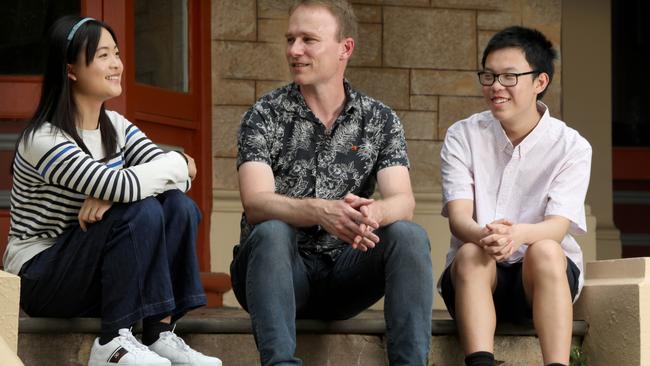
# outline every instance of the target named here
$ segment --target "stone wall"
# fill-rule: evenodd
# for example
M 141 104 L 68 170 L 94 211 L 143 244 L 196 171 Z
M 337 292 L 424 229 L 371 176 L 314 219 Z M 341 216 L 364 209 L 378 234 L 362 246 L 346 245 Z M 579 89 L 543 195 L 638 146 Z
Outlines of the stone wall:
M 561 0 L 508 0 L 500 2 L 481 0 L 354 0 L 353 4 L 360 23 L 359 40 L 346 74 L 354 86 L 391 106 L 401 118 L 405 128 L 412 165 L 412 179 L 414 192 L 440 192 L 439 151 L 447 127 L 456 121 L 485 108 L 475 73 L 479 68 L 483 47 L 495 32 L 510 25 L 522 25 L 537 28 L 546 34 L 559 50 L 561 38 Z M 290 79 L 284 55 L 288 8 L 293 0 L 212 0 L 213 74 L 213 115 L 214 189 L 220 191 L 237 190 L 235 165 L 237 128 L 242 114 L 261 96 L 276 87 L 286 84 Z M 558 59 L 556 76 L 545 100 L 554 115 L 560 117 L 561 66 Z

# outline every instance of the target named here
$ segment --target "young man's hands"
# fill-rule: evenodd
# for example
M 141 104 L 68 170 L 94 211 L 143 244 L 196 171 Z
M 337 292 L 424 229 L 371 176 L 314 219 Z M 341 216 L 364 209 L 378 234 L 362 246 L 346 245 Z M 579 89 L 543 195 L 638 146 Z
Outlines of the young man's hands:
M 497 220 L 485 226 L 488 233 L 481 238 L 478 243 L 490 255 L 497 261 L 503 261 L 507 259 L 520 248 L 521 245 L 535 245 L 536 242 L 543 240 L 552 240 L 560 244 L 570 227 L 570 220 L 564 217 L 556 215 L 550 215 L 545 217 L 544 221 L 534 224 L 521 223 L 517 224 L 505 219 Z
M 478 244 L 483 247 L 486 253 L 493 257 L 498 262 L 504 261 L 509 258 L 512 254 L 516 252 L 523 243 L 520 233 L 519 226 L 506 219 L 499 219 L 487 224 L 484 229 L 485 236 L 480 240 Z

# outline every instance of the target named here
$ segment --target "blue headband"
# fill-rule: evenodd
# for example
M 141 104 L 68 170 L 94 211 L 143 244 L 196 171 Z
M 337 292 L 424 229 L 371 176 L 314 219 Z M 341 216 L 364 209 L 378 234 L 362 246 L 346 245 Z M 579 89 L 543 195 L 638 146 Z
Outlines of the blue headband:
M 67 39 L 68 47 L 71 42 L 79 28 L 85 23 L 92 20 L 96 20 L 95 19 L 90 17 L 86 17 L 77 22 L 71 29 L 67 37 Z

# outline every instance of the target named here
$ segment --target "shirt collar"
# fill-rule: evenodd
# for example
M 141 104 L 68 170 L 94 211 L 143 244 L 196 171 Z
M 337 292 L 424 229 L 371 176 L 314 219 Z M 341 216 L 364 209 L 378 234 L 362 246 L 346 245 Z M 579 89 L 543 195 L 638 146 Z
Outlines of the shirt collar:
M 505 131 L 502 127 L 499 121 L 494 117 L 492 113 L 488 111 L 490 117 L 490 121 L 491 121 L 490 125 L 495 136 L 497 141 L 497 145 L 498 145 L 501 151 L 505 151 L 510 155 L 512 154 L 513 148 L 512 144 L 507 136 Z
M 538 112 L 542 115 L 538 123 L 528 135 L 515 147 L 512 144 L 505 131 L 498 120 L 491 115 L 494 123 L 492 123 L 497 140 L 498 146 L 500 146 L 502 151 L 505 151 L 510 154 L 517 150 L 521 158 L 532 149 L 540 139 L 547 131 L 550 118 L 549 108 L 542 101 L 537 101 L 536 107 Z
M 529 152 L 537 143 L 547 132 L 550 119 L 550 114 L 548 108 L 545 104 L 538 100 L 536 107 L 538 112 L 542 115 L 539 122 L 535 127 L 524 139 L 518 146 L 518 147 L 522 156 Z
M 355 111 L 361 111 L 361 95 L 355 90 L 351 86 L 348 80 L 344 79 L 343 81 L 346 98 L 346 103 L 343 110 L 346 114 L 351 114 Z M 304 117 L 304 113 L 300 111 L 309 111 L 311 114 L 311 110 L 304 99 L 303 95 L 300 92 L 299 86 L 295 82 L 290 84 L 288 93 L 291 101 L 299 107 L 297 112 Z
M 353 113 L 355 109 L 357 111 L 361 110 L 361 96 L 357 91 L 352 88 L 348 80 L 344 78 L 344 88 L 346 96 L 346 105 L 344 108 L 345 112 L 349 114 Z
M 290 100 L 292 109 L 305 110 L 309 109 L 305 102 L 304 98 L 300 92 L 299 86 L 295 83 L 291 83 L 289 86 L 288 95 L 288 99 Z

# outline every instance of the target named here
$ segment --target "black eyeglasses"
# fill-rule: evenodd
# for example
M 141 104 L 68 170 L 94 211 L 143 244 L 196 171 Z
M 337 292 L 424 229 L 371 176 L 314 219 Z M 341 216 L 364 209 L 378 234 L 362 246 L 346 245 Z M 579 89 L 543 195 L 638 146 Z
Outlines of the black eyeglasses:
M 486 71 L 482 71 L 477 73 L 480 84 L 484 86 L 492 86 L 497 79 L 501 85 L 505 87 L 511 87 L 517 85 L 519 76 L 531 74 L 538 74 L 539 71 L 534 70 L 529 72 L 517 73 L 505 73 L 497 74 L 490 72 Z

